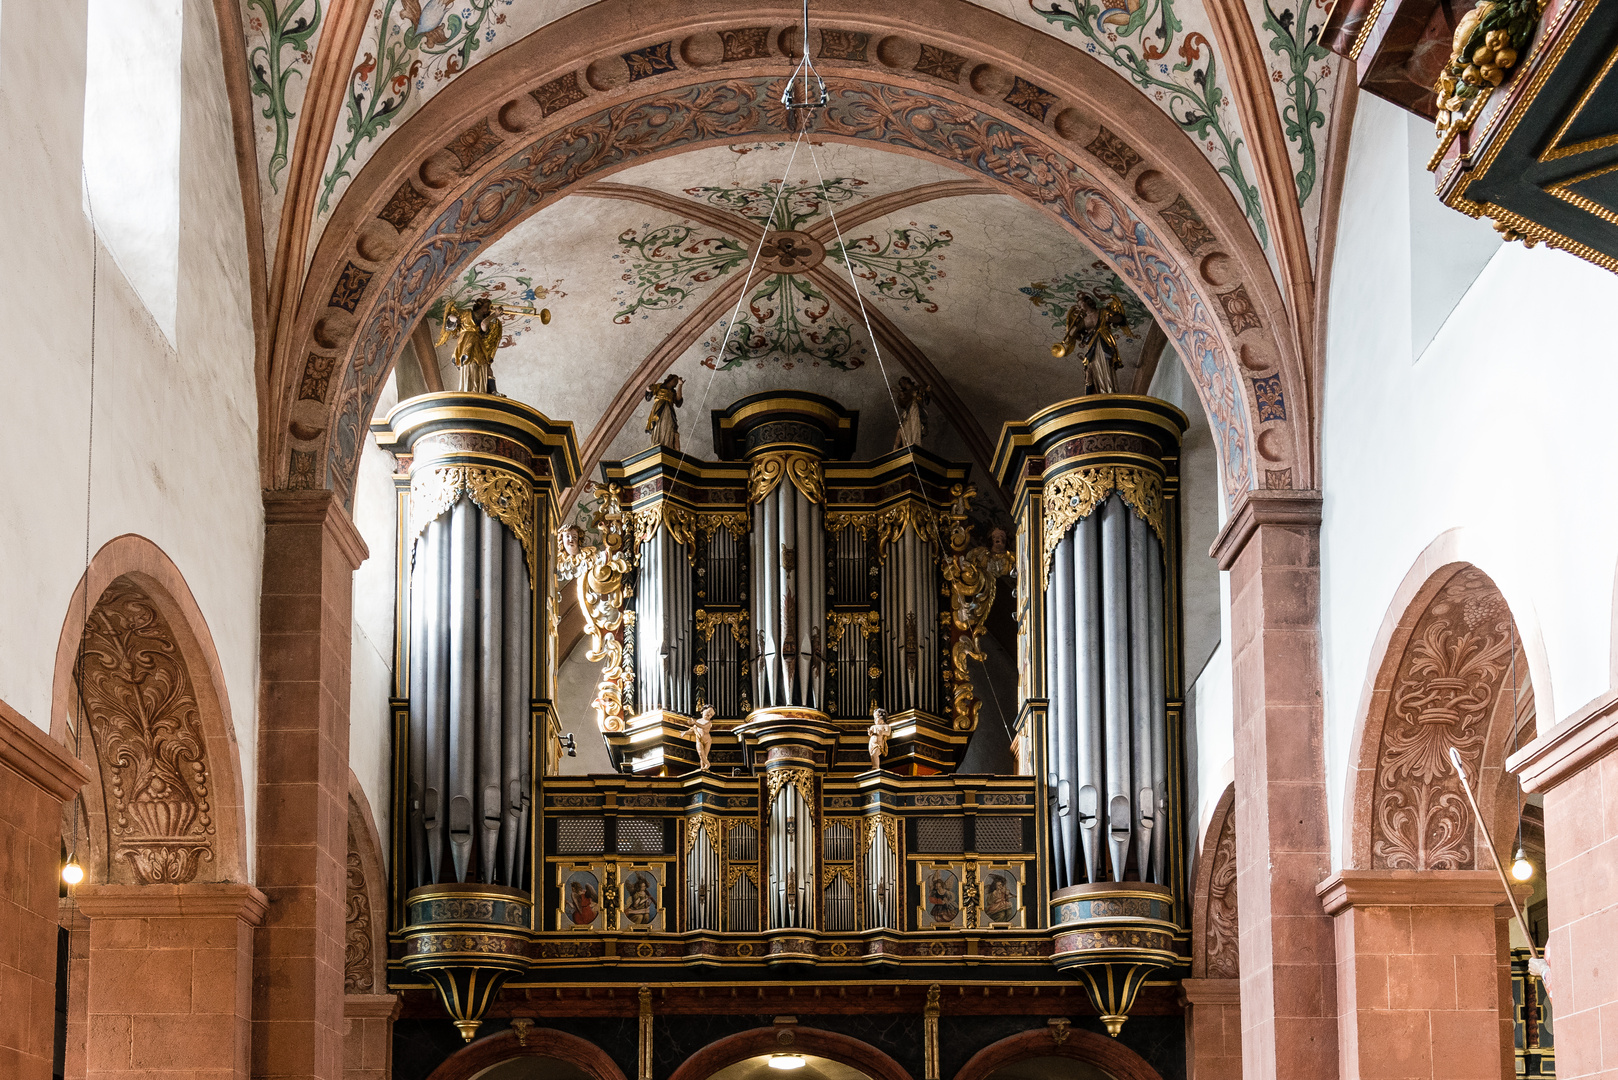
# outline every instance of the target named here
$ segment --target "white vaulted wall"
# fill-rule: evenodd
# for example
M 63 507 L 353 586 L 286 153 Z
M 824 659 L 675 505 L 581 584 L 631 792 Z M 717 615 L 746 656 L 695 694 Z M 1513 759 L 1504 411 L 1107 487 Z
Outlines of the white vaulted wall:
M 1439 205 L 1424 166 L 1433 141 L 1427 126 L 1371 96 L 1361 94 L 1354 126 L 1331 284 L 1323 416 L 1324 495 L 1322 629 L 1328 776 L 1336 864 L 1341 865 L 1349 753 L 1364 704 L 1361 690 L 1379 659 L 1373 648 L 1396 591 L 1427 548 L 1439 541 L 1488 574 L 1503 591 L 1523 636 L 1542 732 L 1608 689 L 1611 674 L 1614 569 L 1618 562 L 1618 502 L 1611 497 L 1618 458 L 1609 417 L 1618 389 L 1612 342 L 1613 313 L 1618 310 L 1618 276 L 1561 252 L 1509 244 L 1491 248 L 1489 227 Z
M 140 534 L 165 551 L 189 584 L 219 655 L 251 819 L 256 718 L 258 617 L 263 523 L 258 472 L 254 345 L 243 211 L 219 39 L 211 0 L 184 0 L 179 74 L 178 266 L 171 299 L 172 339 L 104 245 L 101 249 L 96 314 L 94 469 L 89 541 L 92 552 L 121 534 Z M 89 415 L 92 235 L 81 192 L 87 37 L 86 0 L 53 0 L 47 3 L 5 2 L 0 18 L 0 204 L 7 208 L 0 234 L 0 371 L 4 384 L 4 497 L 0 499 L 0 549 L 7 557 L 0 579 L 0 698 L 41 728 L 49 727 L 55 652 L 85 560 L 86 451 Z

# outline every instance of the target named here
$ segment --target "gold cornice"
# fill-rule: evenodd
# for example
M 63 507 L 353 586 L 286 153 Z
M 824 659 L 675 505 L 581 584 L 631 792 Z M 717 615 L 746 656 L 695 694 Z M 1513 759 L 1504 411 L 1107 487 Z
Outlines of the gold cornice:
M 1590 80 L 1589 84 L 1549 143 L 1546 149 L 1539 157 L 1540 162 L 1553 161 L 1565 157 L 1602 149 L 1618 144 L 1618 134 L 1610 134 L 1565 147 L 1558 146 L 1568 130 L 1586 107 L 1596 91 L 1618 62 L 1618 47 L 1615 47 L 1600 70 Z
M 849 429 L 851 422 L 849 418 L 822 404 L 802 397 L 793 396 L 767 399 L 750 403 L 728 416 L 722 417 L 718 421 L 721 429 L 730 429 L 748 418 L 764 413 L 777 410 L 790 413 L 811 415 L 827 422 L 839 430 Z

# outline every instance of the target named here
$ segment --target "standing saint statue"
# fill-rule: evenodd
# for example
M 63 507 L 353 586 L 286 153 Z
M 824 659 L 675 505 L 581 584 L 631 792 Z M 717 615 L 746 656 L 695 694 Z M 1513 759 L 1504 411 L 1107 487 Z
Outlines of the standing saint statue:
M 645 391 L 644 400 L 654 402 L 647 419 L 645 430 L 651 437 L 652 445 L 666 447 L 677 452 L 680 448 L 676 409 L 683 405 L 683 378 L 670 373 L 662 382 L 649 385 Z
M 1077 355 L 1085 367 L 1085 394 L 1109 394 L 1117 392 L 1114 377 L 1115 370 L 1122 366 L 1118 337 L 1120 329 L 1127 337 L 1133 338 L 1121 300 L 1116 295 L 1080 293 L 1066 316 L 1066 333 L 1062 341 L 1051 346 L 1052 355 L 1059 358 Z
M 930 402 L 930 387 L 915 381 L 908 376 L 904 376 L 899 379 L 894 391 L 895 401 L 899 411 L 899 422 L 894 441 L 894 449 L 919 445 L 927 431 L 926 408 Z
M 707 772 L 709 768 L 712 739 L 711 735 L 715 714 L 714 706 L 704 704 L 699 715 L 685 732 L 686 736 L 694 739 L 699 759 L 699 771 Z
M 868 751 L 872 764 L 873 771 L 882 771 L 881 758 L 886 751 L 893 728 L 887 721 L 888 714 L 886 710 L 879 707 L 872 711 L 872 723 L 868 730 Z

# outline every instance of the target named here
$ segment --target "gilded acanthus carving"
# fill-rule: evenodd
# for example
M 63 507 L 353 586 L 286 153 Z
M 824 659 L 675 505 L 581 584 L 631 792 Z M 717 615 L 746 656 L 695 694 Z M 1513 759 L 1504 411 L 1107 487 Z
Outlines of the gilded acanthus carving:
M 840 644 L 845 633 L 851 628 L 858 631 L 865 639 L 879 630 L 880 615 L 877 611 L 857 612 L 844 612 L 832 611 L 827 613 L 826 645 L 829 650 L 836 650 Z
M 938 525 L 936 513 L 926 504 L 914 499 L 909 499 L 880 511 L 844 510 L 827 510 L 825 524 L 828 533 L 835 535 L 845 528 L 857 528 L 863 533 L 874 530 L 878 541 L 878 559 L 885 558 L 887 547 L 900 539 L 907 529 L 913 530 L 925 541 L 938 544 Z
M 633 667 L 627 663 L 624 644 L 626 579 L 632 567 L 634 527 L 630 515 L 622 509 L 619 485 L 596 485 L 600 506 L 592 516 L 591 527 L 601 536 L 601 548 L 582 544 L 577 527 L 563 528 L 558 537 L 557 573 L 562 580 L 576 580 L 579 603 L 591 644 L 585 659 L 601 665 L 601 677 L 592 703 L 602 732 L 622 732 L 625 720 L 625 698 L 634 680 Z
M 745 651 L 748 644 L 748 615 L 747 611 L 709 612 L 705 609 L 698 609 L 695 613 L 695 629 L 705 643 L 711 640 L 715 627 L 723 625 L 728 626 L 737 643 Z
M 766 780 L 768 793 L 767 802 L 772 814 L 776 799 L 783 787 L 790 786 L 796 789 L 813 818 L 817 802 L 814 795 L 814 783 L 812 769 L 798 767 L 788 767 L 771 770 L 766 775 Z
M 633 516 L 637 543 L 644 544 L 652 538 L 660 526 L 666 526 L 676 542 L 686 545 L 688 558 L 695 560 L 695 539 L 696 515 L 691 511 L 665 501 L 661 500 L 648 507 L 634 511 Z
M 747 511 L 704 512 L 696 515 L 696 528 L 704 538 L 710 537 L 717 528 L 725 528 L 736 541 L 744 540 L 750 529 L 750 520 Z
M 760 503 L 787 477 L 812 504 L 823 504 L 825 500 L 823 478 L 820 461 L 812 455 L 798 451 L 770 451 L 760 455 L 752 460 L 748 484 L 748 499 L 750 504 Z
M 1084 467 L 1065 473 L 1046 484 L 1043 492 L 1044 512 L 1043 573 L 1048 575 L 1053 554 L 1062 539 L 1075 524 L 1089 515 L 1116 491 L 1127 505 L 1150 526 L 1162 545 L 1167 546 L 1167 522 L 1162 480 L 1154 471 L 1132 466 L 1103 465 Z
M 520 542 L 525 554 L 531 582 L 538 581 L 537 550 L 535 542 L 534 499 L 531 486 L 516 474 L 496 467 L 461 465 L 441 465 L 417 469 L 412 473 L 409 506 L 411 538 L 418 538 L 427 525 L 449 510 L 465 494 L 488 515 L 506 525 Z
M 358 994 L 372 994 L 374 987 L 374 970 L 372 938 L 372 916 L 362 860 L 354 845 L 354 840 L 351 829 L 347 861 L 347 904 L 345 928 L 345 993 Z
M 693 848 L 699 836 L 705 836 L 716 857 L 720 852 L 720 838 L 721 828 L 720 819 L 714 815 L 706 813 L 700 813 L 685 819 L 685 839 L 684 850 L 688 855 Z
M 978 644 L 995 600 L 998 579 L 1015 571 L 1015 556 L 1005 548 L 1005 532 L 995 529 L 989 547 L 972 547 L 969 520 L 970 500 L 976 496 L 975 488 L 957 484 L 950 489 L 954 504 L 949 516 L 951 553 L 943 559 L 943 574 L 948 586 L 950 602 L 949 615 L 951 631 L 951 670 L 945 674 L 951 687 L 953 727 L 967 732 L 976 728 L 981 701 L 975 697 L 968 662 L 986 659 Z
M 110 870 L 114 881 L 125 880 L 126 864 L 139 884 L 179 884 L 195 880 L 202 861 L 215 859 L 215 835 L 208 764 L 198 704 L 185 663 L 171 631 L 147 595 L 122 578 L 109 587 L 90 614 L 84 634 L 79 674 L 84 709 L 101 767 L 111 850 Z
M 1475 868 L 1474 819 L 1449 758 L 1450 748 L 1458 750 L 1470 775 L 1478 775 L 1490 716 L 1508 665 L 1512 638 L 1510 612 L 1494 586 L 1481 572 L 1469 567 L 1458 572 L 1444 585 L 1418 621 L 1398 668 L 1382 732 L 1374 799 L 1372 856 L 1374 869 L 1455 870 Z
M 1234 826 L 1234 809 L 1226 813 L 1211 856 L 1205 942 L 1205 978 L 1239 978 L 1238 940 L 1237 873 Z

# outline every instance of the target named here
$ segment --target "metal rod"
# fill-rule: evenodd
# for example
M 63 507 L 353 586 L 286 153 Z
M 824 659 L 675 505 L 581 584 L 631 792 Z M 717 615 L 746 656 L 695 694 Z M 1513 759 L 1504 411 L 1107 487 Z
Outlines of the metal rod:
M 1531 932 L 1519 907 L 1502 863 L 1499 859 L 1486 821 L 1481 812 L 1458 750 L 1450 746 L 1448 753 L 1451 761 L 1461 781 L 1468 800 L 1480 828 L 1510 905 L 1527 942 L 1533 959 L 1539 959 L 1540 955 Z

